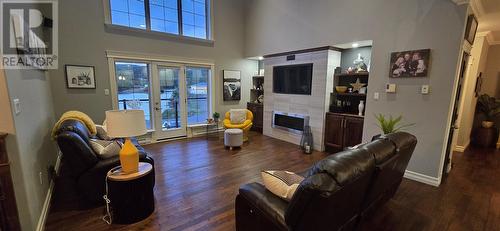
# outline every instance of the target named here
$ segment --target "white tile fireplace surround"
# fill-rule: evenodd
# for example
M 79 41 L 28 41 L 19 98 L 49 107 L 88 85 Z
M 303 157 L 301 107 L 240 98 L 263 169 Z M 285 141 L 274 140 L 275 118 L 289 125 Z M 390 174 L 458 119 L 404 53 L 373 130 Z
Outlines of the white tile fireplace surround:
M 314 150 L 323 151 L 324 147 L 323 143 L 325 114 L 328 110 L 330 102 L 330 94 L 333 90 L 333 81 L 334 69 L 340 65 L 341 52 L 325 48 L 324 50 L 295 54 L 295 60 L 287 61 L 287 55 L 270 57 L 264 59 L 265 76 L 264 79 L 264 89 L 265 93 L 263 123 L 263 134 L 275 138 L 300 145 L 301 133 L 273 127 L 272 123 L 274 111 L 292 114 L 296 114 L 309 117 L 309 125 L 312 131 L 314 142 Z M 312 86 L 311 95 L 278 94 L 273 92 L 273 66 L 279 66 L 301 64 L 307 63 L 313 63 L 312 78 Z

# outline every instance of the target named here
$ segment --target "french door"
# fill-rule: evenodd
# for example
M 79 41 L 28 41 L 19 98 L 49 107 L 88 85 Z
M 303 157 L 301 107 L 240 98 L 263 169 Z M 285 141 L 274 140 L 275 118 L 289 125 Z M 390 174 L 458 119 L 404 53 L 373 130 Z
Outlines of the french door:
M 159 140 L 186 136 L 188 126 L 205 123 L 213 111 L 213 105 L 210 90 L 213 66 L 207 65 L 199 65 L 170 62 L 152 61 L 115 58 L 110 58 L 109 61 L 112 84 L 114 108 L 122 110 L 133 109 L 144 110 L 147 128 L 152 135 L 152 140 Z
M 170 138 L 186 136 L 187 127 L 186 98 L 186 82 L 184 66 L 180 65 L 164 63 L 153 63 L 152 70 L 153 99 L 153 110 L 155 131 L 153 133 L 153 139 L 158 140 Z

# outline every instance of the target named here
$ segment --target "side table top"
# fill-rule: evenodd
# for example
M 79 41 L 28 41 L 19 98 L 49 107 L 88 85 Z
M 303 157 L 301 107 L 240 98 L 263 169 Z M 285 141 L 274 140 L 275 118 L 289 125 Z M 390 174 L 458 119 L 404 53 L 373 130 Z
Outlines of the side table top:
M 153 166 L 149 163 L 145 162 L 139 162 L 139 165 L 138 172 L 127 174 L 123 173 L 121 167 L 114 168 L 109 171 L 108 170 L 107 177 L 109 180 L 118 181 L 128 181 L 136 179 L 141 177 L 147 174 L 152 171 Z

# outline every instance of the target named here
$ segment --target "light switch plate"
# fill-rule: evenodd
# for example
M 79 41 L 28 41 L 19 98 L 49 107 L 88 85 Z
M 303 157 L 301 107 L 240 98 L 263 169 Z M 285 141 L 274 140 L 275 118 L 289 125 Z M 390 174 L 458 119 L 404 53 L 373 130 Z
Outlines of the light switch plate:
M 379 100 L 379 92 L 374 92 L 374 97 L 373 95 L 374 100 Z
M 13 99 L 14 111 L 16 115 L 20 114 L 21 113 L 21 109 L 20 100 L 16 98 L 17 99 Z
M 430 89 L 429 85 L 422 85 L 421 90 L 421 94 L 429 94 Z
M 396 84 L 392 84 L 388 83 L 386 85 L 386 92 L 389 93 L 395 93 L 396 91 Z

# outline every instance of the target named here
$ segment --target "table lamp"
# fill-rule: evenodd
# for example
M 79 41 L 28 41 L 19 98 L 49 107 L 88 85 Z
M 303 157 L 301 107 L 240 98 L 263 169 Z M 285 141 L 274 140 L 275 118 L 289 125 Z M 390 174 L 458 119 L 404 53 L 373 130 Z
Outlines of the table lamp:
M 125 138 L 125 141 L 119 154 L 122 171 L 126 174 L 137 172 L 139 163 L 139 155 L 138 150 L 134 144 L 132 143 L 130 138 L 137 136 L 143 135 L 147 133 L 144 111 L 142 110 L 111 110 L 106 112 L 106 128 L 109 137 L 116 138 Z

